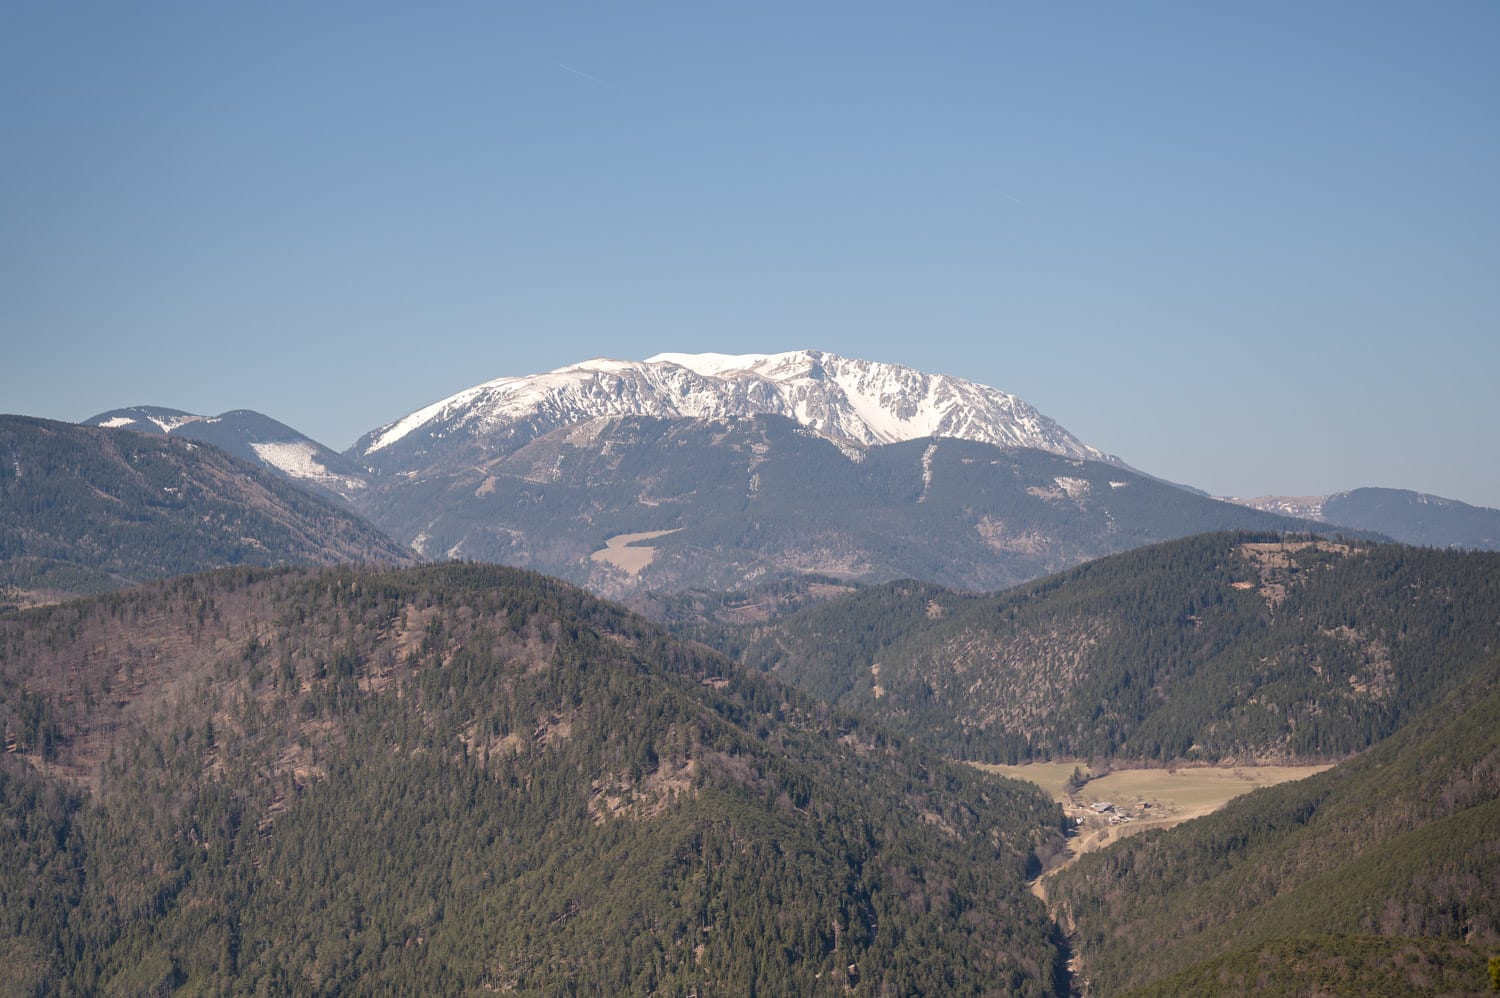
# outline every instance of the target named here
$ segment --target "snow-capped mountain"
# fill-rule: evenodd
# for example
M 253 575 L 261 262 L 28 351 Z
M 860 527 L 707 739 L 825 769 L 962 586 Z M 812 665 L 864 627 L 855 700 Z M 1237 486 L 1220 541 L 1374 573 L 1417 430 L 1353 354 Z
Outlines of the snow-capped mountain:
M 85 425 L 128 429 L 143 433 L 179 436 L 212 444 L 243 460 L 268 468 L 315 489 L 348 499 L 365 487 L 362 467 L 289 426 L 253 410 L 236 410 L 211 417 L 159 406 L 133 406 L 104 412 L 84 421 Z
M 853 453 L 870 446 L 929 437 L 957 438 L 1002 446 L 1034 448 L 1078 460 L 1122 462 L 1086 444 L 1021 399 L 1007 393 L 952 376 L 925 373 L 899 365 L 851 359 L 816 351 L 739 355 L 663 353 L 643 361 L 596 359 L 531 376 L 499 378 L 461 391 L 365 435 L 347 455 L 379 471 L 409 470 L 442 461 L 443 453 L 470 443 L 489 454 L 508 452 L 553 429 L 601 417 L 634 416 L 713 419 L 759 415 L 782 415 Z

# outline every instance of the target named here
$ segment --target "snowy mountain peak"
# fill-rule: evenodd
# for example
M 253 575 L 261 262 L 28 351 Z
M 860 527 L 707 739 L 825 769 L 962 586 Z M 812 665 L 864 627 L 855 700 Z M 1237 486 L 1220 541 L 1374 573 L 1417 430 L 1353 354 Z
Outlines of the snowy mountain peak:
M 1016 396 L 955 377 L 930 374 L 900 365 L 851 359 L 816 350 L 768 354 L 662 353 L 640 362 L 597 358 L 538 375 L 499 378 L 455 393 L 363 437 L 350 454 L 394 468 L 408 463 L 392 449 L 413 456 L 430 452 L 438 441 L 493 439 L 512 447 L 558 427 L 600 417 L 722 418 L 766 414 L 783 415 L 848 449 L 929 437 L 952 437 L 1006 446 L 1032 447 L 1077 459 L 1121 462 L 1085 444 Z

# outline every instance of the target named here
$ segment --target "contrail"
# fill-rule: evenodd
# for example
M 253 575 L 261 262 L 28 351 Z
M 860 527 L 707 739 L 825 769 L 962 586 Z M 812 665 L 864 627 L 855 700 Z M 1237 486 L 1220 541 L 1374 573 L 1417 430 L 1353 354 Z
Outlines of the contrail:
M 596 83 L 601 83 L 598 79 L 587 73 L 567 65 L 559 62 L 558 66 L 568 72 L 589 80 Z

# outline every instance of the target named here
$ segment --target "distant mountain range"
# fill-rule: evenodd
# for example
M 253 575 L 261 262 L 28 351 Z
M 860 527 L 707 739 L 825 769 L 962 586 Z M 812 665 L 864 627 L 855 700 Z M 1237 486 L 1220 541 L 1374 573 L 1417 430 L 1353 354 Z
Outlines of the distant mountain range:
M 910 576 L 966 589 L 996 589 L 1140 544 L 1219 529 L 1359 531 L 1433 546 L 1495 547 L 1500 513 L 1425 496 L 1415 502 L 1367 501 L 1368 489 L 1301 506 L 1268 502 L 1228 503 L 1150 477 L 1087 444 L 1016 396 L 954 377 L 812 351 L 775 354 L 662 354 L 645 361 L 593 360 L 532 376 L 500 378 L 463 390 L 366 434 L 340 455 L 282 423 L 246 409 L 209 417 L 149 405 L 108 411 L 87 422 L 207 441 L 344 503 L 425 557 L 491 560 L 539 569 L 617 597 L 652 589 L 732 589 L 810 571 L 866 582 Z
M 647 589 L 737 589 L 753 582 L 812 572 L 865 581 L 915 577 L 967 589 L 997 589 L 1098 556 L 1166 538 L 1216 529 L 1307 530 L 1314 525 L 1197 496 L 1116 465 L 964 440 L 914 440 L 865 448 L 854 457 L 782 416 L 725 419 L 601 418 L 551 431 L 508 454 L 479 463 L 455 462 L 373 479 L 359 506 L 378 525 L 430 557 L 490 560 L 532 567 L 616 597 Z

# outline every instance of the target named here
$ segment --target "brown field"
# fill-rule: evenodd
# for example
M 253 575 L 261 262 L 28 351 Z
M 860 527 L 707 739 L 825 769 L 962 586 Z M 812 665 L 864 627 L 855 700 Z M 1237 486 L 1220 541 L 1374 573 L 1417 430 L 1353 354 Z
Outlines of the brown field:
M 617 535 L 608 539 L 605 548 L 591 553 L 591 560 L 612 565 L 634 576 L 650 564 L 654 557 L 656 548 L 648 546 L 634 546 L 638 542 L 650 540 L 676 532 L 677 527 L 674 529 Z

